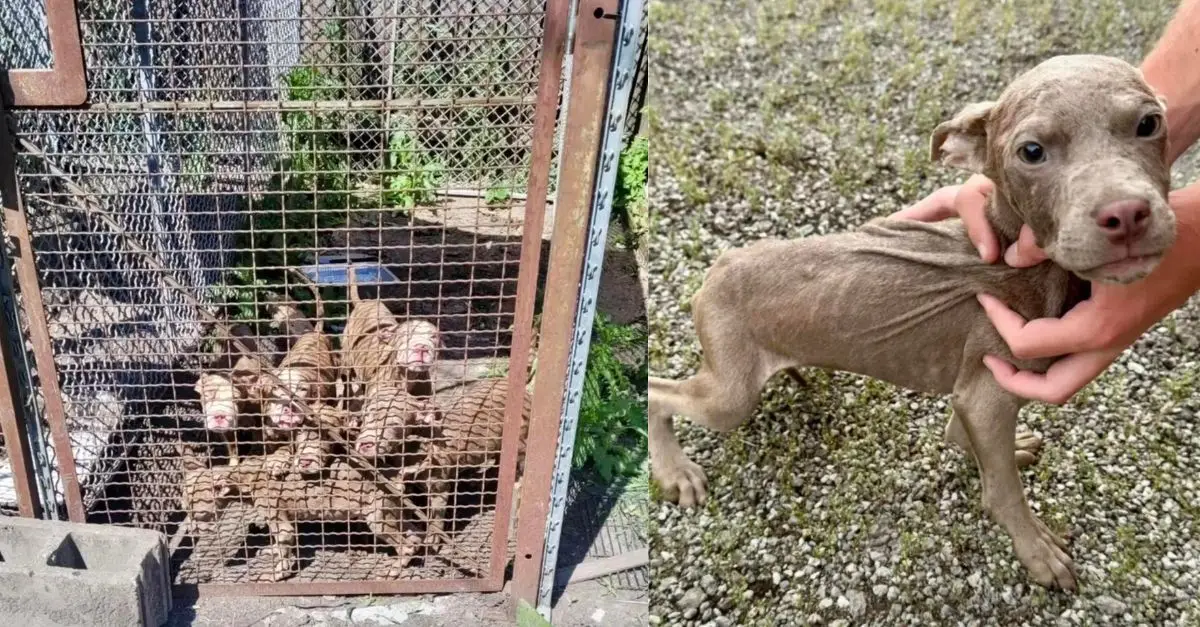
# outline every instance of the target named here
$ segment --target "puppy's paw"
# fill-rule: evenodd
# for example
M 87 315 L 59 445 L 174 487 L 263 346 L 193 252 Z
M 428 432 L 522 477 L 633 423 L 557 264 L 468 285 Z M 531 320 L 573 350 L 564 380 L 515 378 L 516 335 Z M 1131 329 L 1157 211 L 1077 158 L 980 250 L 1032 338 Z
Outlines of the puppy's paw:
M 1036 463 L 1043 444 L 1042 438 L 1031 431 L 1023 428 L 1018 428 L 1015 439 L 1015 456 L 1018 467 L 1022 468 Z
M 701 467 L 682 455 L 675 459 L 669 460 L 665 463 L 652 467 L 652 473 L 667 500 L 676 502 L 682 507 L 687 508 L 703 504 L 707 497 L 706 488 L 706 477 Z
M 1072 559 L 1065 551 L 1067 544 L 1065 540 L 1050 530 L 1039 520 L 1035 518 L 1035 532 L 1030 537 L 1019 540 L 1014 537 L 1014 545 L 1018 557 L 1037 583 L 1048 588 L 1059 588 L 1068 592 L 1074 592 L 1077 587 L 1077 576 Z
M 279 582 L 287 579 L 294 573 L 296 566 L 296 561 L 289 557 L 278 558 L 275 564 L 272 575 L 272 581 Z

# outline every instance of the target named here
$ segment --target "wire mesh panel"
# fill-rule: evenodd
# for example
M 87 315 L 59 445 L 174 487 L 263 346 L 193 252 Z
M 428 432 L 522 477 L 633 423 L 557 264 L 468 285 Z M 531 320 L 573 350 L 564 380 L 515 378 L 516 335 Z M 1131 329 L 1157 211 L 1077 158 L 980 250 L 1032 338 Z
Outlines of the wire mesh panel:
M 525 203 L 533 146 L 552 137 L 553 126 L 534 129 L 545 6 L 541 0 L 133 0 L 99 0 L 78 4 L 90 104 L 82 109 L 26 111 L 16 115 L 19 180 L 44 308 L 22 310 L 27 334 L 45 320 L 72 453 L 50 450 L 60 464 L 73 462 L 88 521 L 158 528 L 173 537 L 177 583 L 482 581 L 497 574 L 494 548 L 506 538 L 512 489 L 497 477 L 520 463 L 530 347 L 529 320 L 517 317 L 518 297 L 532 299 L 539 269 L 519 263 L 523 246 L 540 246 L 543 202 Z M 34 0 L 0 0 L 0 15 L 42 10 Z M 38 37 L 17 39 L 25 57 L 39 59 Z M 54 489 L 61 506 L 70 491 L 55 475 Z

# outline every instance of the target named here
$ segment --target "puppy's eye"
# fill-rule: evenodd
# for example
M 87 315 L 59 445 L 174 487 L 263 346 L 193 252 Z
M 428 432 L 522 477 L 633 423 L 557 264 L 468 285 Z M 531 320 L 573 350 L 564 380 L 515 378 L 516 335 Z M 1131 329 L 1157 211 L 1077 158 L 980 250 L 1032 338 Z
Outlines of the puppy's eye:
M 1147 114 L 1140 119 L 1136 131 L 1137 137 L 1146 138 L 1154 136 L 1161 126 L 1161 116 L 1158 114 Z
M 1040 144 L 1033 142 L 1028 142 L 1018 147 L 1018 156 L 1025 162 L 1031 164 L 1038 164 L 1045 160 L 1045 153 L 1043 148 Z

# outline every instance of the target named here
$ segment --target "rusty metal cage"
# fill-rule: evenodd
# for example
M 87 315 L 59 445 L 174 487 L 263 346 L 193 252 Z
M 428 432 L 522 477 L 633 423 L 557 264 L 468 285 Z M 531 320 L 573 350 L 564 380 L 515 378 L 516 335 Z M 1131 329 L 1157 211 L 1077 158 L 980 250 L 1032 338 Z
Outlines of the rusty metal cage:
M 136 0 L 75 3 L 87 88 L 86 106 L 13 111 L 8 134 L 21 206 L 6 200 L 5 226 L 19 290 L 7 310 L 20 342 L 13 358 L 29 377 L 25 400 L 39 420 L 28 425 L 31 451 L 52 459 L 39 486 L 49 515 L 92 522 L 150 527 L 171 535 L 177 584 L 207 584 L 214 590 L 288 594 L 498 589 L 502 579 L 529 402 L 540 259 L 551 229 L 547 208 L 568 4 L 538 0 Z M 48 68 L 62 1 L 0 0 L 0 33 L 9 67 Z

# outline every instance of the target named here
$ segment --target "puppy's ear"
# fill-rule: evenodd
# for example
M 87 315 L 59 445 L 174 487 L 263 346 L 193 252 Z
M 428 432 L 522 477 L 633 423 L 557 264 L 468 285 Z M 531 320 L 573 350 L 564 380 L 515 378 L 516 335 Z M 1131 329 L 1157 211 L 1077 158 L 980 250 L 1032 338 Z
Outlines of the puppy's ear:
M 213 479 L 214 494 L 219 498 L 224 498 L 232 496 L 236 493 L 237 488 L 236 484 L 227 472 L 219 473 Z
M 995 103 L 988 101 L 971 104 L 962 109 L 954 118 L 939 125 L 935 128 L 932 136 L 930 157 L 932 161 L 940 161 L 947 165 L 978 173 L 982 171 L 986 163 L 986 125 Z
M 393 324 L 389 324 L 378 327 L 376 331 L 378 339 L 385 345 L 392 345 L 397 339 L 398 335 L 397 331 L 399 325 Z

